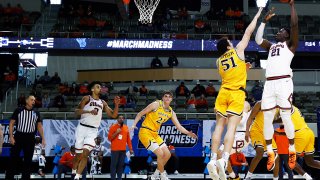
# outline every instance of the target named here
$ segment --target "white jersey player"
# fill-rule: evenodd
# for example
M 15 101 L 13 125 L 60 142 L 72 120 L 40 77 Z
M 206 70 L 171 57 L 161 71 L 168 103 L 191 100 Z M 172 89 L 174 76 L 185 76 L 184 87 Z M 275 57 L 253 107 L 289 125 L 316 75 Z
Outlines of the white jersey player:
M 270 172 L 274 167 L 277 155 L 272 148 L 272 141 L 274 130 L 272 123 L 275 112 L 275 108 L 280 108 L 280 114 L 285 126 L 285 131 L 290 143 L 289 148 L 289 160 L 288 164 L 292 170 L 295 166 L 296 154 L 294 144 L 294 127 L 291 119 L 292 97 L 293 91 L 292 72 L 290 65 L 295 52 L 298 47 L 298 17 L 294 5 L 294 0 L 289 0 L 291 15 L 291 29 L 285 28 L 279 28 L 280 30 L 275 37 L 276 43 L 274 44 L 263 38 L 263 34 L 266 23 L 275 15 L 272 8 L 267 14 L 257 31 L 255 39 L 257 44 L 269 52 L 266 69 L 266 80 L 262 97 L 261 108 L 264 113 L 264 137 L 266 141 L 268 156 L 267 168 Z
M 96 145 L 95 146 L 92 150 L 90 154 L 91 163 L 91 167 L 90 174 L 102 174 L 101 171 L 102 164 L 103 160 L 103 156 L 105 148 L 104 147 L 101 143 L 102 140 L 100 136 L 99 136 L 95 138 Z
M 45 176 L 45 174 L 43 172 L 45 166 L 46 160 L 44 156 L 44 147 L 42 146 L 40 136 L 36 136 L 35 139 L 35 144 L 34 151 L 32 159 L 33 162 L 38 162 L 39 170 L 38 169 L 38 174 L 41 176 Z
M 76 174 L 74 179 L 79 179 L 83 171 L 87 164 L 87 158 L 95 145 L 94 139 L 97 137 L 98 129 L 100 125 L 102 117 L 102 111 L 105 111 L 110 118 L 116 118 L 118 114 L 118 108 L 120 99 L 117 95 L 114 100 L 115 106 L 114 110 L 111 109 L 104 100 L 99 99 L 101 88 L 100 82 L 95 81 L 90 83 L 87 88 L 91 92 L 91 96 L 84 96 L 80 103 L 75 111 L 77 115 L 81 115 L 81 118 L 76 130 L 75 134 L 76 138 L 75 149 L 76 147 L 76 157 L 74 158 L 73 165 L 72 174 Z

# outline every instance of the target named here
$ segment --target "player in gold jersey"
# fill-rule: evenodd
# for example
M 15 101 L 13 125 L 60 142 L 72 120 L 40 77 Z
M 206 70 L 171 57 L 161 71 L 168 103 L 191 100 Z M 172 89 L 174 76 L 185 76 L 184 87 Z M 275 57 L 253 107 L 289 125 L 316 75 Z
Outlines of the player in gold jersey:
M 250 164 L 249 169 L 246 175 L 246 180 L 250 180 L 255 169 L 263 157 L 263 155 L 266 150 L 266 144 L 263 133 L 264 127 L 264 120 L 263 111 L 261 111 L 261 101 L 258 101 L 254 106 L 249 117 L 247 121 L 246 128 L 246 134 L 245 138 L 247 142 L 249 142 L 251 138 L 251 143 L 254 148 L 256 152 L 256 155 L 252 160 Z M 273 175 L 274 179 L 277 179 L 278 177 L 279 172 L 278 163 L 274 163 L 276 167 L 273 168 Z M 277 146 L 274 140 L 272 140 L 272 146 L 275 152 L 277 151 Z M 276 162 L 280 161 L 278 160 L 280 159 L 276 158 Z
M 216 118 L 217 121 L 215 129 L 212 135 L 211 159 L 207 166 L 209 174 L 212 179 L 217 179 L 226 180 L 226 176 L 225 172 L 234 140 L 236 128 L 241 119 L 242 113 L 244 107 L 245 95 L 244 89 L 246 88 L 247 70 L 248 65 L 244 60 L 245 56 L 244 51 L 256 26 L 259 17 L 263 8 L 259 8 L 257 13 L 247 28 L 242 39 L 235 48 L 227 38 L 223 38 L 218 41 L 217 46 L 218 52 L 220 56 L 217 60 L 217 67 L 222 80 L 221 87 L 215 104 Z M 222 158 L 217 160 L 217 154 L 220 143 L 222 133 L 224 130 L 225 125 L 227 125 L 227 131 L 224 140 L 224 150 L 223 148 Z M 219 176 L 217 172 L 217 167 L 219 170 Z
M 197 135 L 192 132 L 185 129 L 179 122 L 175 113 L 170 106 L 170 104 L 173 98 L 173 94 L 169 91 L 165 91 L 162 100 L 158 100 L 149 104 L 146 108 L 139 112 L 136 117 L 132 126 L 132 129 L 136 128 L 136 125 L 142 116 L 146 115 L 144 120 L 139 131 L 139 139 L 146 148 L 156 154 L 157 158 L 157 168 L 153 175 L 150 176 L 151 180 L 158 179 L 160 174 L 160 180 L 168 180 L 168 179 L 164 170 L 164 166 L 170 158 L 171 154 L 163 140 L 158 134 L 158 130 L 159 130 L 162 124 L 171 119 L 173 123 L 179 131 L 193 138 L 197 138 Z
M 301 112 L 297 107 L 293 106 L 291 107 L 293 107 L 291 111 L 291 118 L 294 126 L 295 132 L 295 147 L 297 155 L 298 156 L 303 156 L 305 162 L 307 166 L 318 169 L 320 169 L 320 161 L 314 160 L 314 154 L 315 150 L 314 147 L 315 137 L 313 132 L 308 126 Z M 297 162 L 296 165 L 294 169 L 296 171 L 306 179 L 308 180 L 312 179 L 310 175 L 305 172 L 300 166 Z

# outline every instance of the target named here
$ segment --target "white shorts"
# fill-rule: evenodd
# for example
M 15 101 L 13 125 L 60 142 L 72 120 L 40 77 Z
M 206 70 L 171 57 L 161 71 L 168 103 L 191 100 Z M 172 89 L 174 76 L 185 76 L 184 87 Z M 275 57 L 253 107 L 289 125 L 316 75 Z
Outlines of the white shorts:
M 284 79 L 270 80 L 265 82 L 262 98 L 261 107 L 262 110 L 270 110 L 274 108 L 278 107 L 281 109 L 291 109 L 292 105 L 293 84 L 292 79 L 290 78 L 282 78 Z
M 76 143 L 75 144 L 76 153 L 81 153 L 83 152 L 83 148 L 87 149 L 90 151 L 94 148 L 95 144 L 95 140 L 94 140 L 97 136 L 98 132 L 98 128 L 96 128 L 86 127 L 80 124 L 79 124 L 76 129 L 75 134 Z
M 236 132 L 235 135 L 234 141 L 232 146 L 232 150 L 231 150 L 230 154 L 236 153 L 236 151 L 240 152 L 243 149 L 248 146 L 248 144 L 250 143 L 246 142 L 245 137 L 245 132 Z M 219 149 L 220 149 L 222 152 L 224 148 L 224 144 L 222 144 Z

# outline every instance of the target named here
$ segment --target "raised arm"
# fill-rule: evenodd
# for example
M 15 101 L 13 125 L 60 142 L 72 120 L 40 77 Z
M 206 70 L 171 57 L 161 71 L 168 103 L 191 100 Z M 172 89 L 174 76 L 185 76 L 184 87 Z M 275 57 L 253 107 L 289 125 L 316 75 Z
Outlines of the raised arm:
M 291 13 L 291 26 L 290 41 L 289 39 L 288 45 L 290 49 L 294 54 L 295 52 L 298 47 L 299 40 L 298 23 L 298 18 L 294 4 L 294 0 L 292 0 L 290 1 Z
M 115 119 L 116 117 L 117 119 L 118 114 L 120 99 L 119 95 L 118 97 L 117 95 L 114 99 L 114 102 L 115 106 L 113 110 L 111 109 L 105 101 L 103 101 L 104 109 L 104 110 L 107 114 L 110 117 Z
M 244 58 L 244 51 L 246 48 L 250 40 L 250 38 L 256 26 L 258 18 L 259 18 L 263 9 L 263 8 L 260 7 L 257 13 L 251 22 L 246 29 L 242 39 L 237 45 L 236 48 L 238 55 L 241 56 L 243 56 L 239 58 L 245 59 Z
M 275 15 L 274 10 L 274 8 L 271 8 L 270 10 L 265 16 L 262 23 L 260 25 L 257 31 L 255 38 L 256 43 L 262 48 L 268 51 L 269 51 L 270 47 L 271 47 L 272 43 L 265 39 L 263 39 L 264 29 L 267 22 Z

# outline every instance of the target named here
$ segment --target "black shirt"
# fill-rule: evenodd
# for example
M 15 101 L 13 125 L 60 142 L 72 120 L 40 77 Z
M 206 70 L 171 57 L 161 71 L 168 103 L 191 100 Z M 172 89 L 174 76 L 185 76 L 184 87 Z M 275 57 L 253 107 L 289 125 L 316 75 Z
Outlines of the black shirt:
M 24 107 L 18 107 L 14 112 L 11 118 L 11 119 L 16 120 L 16 130 L 17 132 L 26 133 L 35 133 L 36 131 L 37 123 L 42 121 L 40 118 L 40 113 L 37 111 L 33 109 L 29 110 Z

